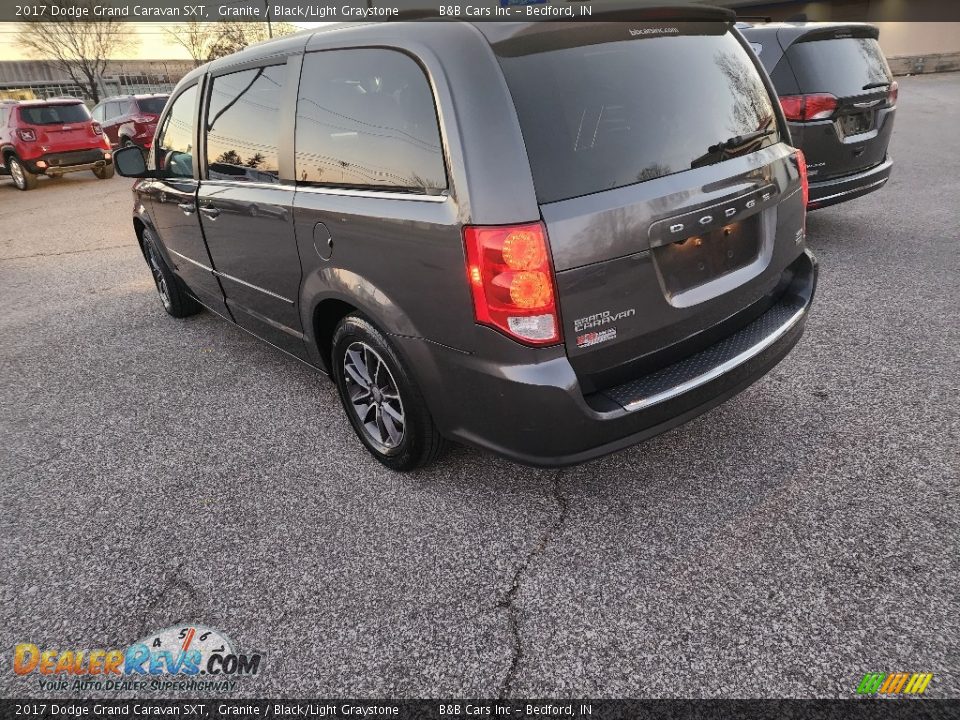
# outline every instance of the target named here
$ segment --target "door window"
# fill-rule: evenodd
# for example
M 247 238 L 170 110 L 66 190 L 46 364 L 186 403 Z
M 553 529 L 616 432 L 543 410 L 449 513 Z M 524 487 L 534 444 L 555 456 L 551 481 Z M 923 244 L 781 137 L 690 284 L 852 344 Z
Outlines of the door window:
M 97 105 L 92 112 L 93 118 L 99 122 L 102 122 L 104 119 L 104 105 Z
M 296 145 L 296 176 L 299 183 L 319 185 L 367 188 L 439 195 L 447 186 L 437 115 L 432 92 L 424 72 L 412 58 L 400 52 L 380 49 L 358 49 L 310 53 L 305 56 L 297 106 Z
M 228 180 L 244 182 L 279 183 L 278 147 L 280 131 L 280 107 L 286 70 L 286 64 L 253 69 L 216 77 L 213 81 L 207 116 L 206 154 L 209 178 L 213 180 Z
M 193 178 L 193 165 L 195 112 L 198 86 L 194 85 L 179 95 L 174 102 L 158 134 L 157 145 L 157 167 L 168 177 Z

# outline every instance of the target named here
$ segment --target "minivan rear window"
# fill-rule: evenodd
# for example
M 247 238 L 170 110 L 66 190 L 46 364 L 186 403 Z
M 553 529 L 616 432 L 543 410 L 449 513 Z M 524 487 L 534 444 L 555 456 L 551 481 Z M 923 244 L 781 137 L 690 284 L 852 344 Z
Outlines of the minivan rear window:
M 527 36 L 498 43 L 495 48 L 515 103 L 540 202 L 546 203 L 620 187 L 719 162 L 733 154 L 744 154 L 779 141 L 776 118 L 769 93 L 748 53 L 724 23 L 678 23 L 672 24 L 604 23 L 544 30 L 540 38 Z M 736 136 L 769 131 L 769 135 L 721 153 L 715 146 Z
M 787 56 L 798 82 L 800 91 L 804 93 L 829 92 L 840 98 L 863 94 L 870 91 L 870 86 L 879 83 L 890 82 L 892 78 L 885 58 L 877 40 L 870 38 L 845 38 L 797 42 L 788 49 Z
M 86 122 L 90 120 L 91 116 L 85 105 L 79 103 L 77 104 L 33 106 L 20 108 L 20 117 L 23 122 L 32 125 L 48 125 Z

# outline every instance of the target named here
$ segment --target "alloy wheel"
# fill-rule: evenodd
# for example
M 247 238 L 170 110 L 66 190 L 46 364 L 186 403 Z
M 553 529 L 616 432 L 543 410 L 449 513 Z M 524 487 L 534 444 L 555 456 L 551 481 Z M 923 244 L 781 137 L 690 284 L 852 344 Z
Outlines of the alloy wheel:
M 151 272 L 154 278 L 157 289 L 165 309 L 170 310 L 171 306 L 171 300 L 168 286 L 160 265 L 160 261 L 155 252 L 152 246 L 148 248 L 148 258 Z
M 14 182 L 19 188 L 24 188 L 26 181 L 23 168 L 17 160 L 10 160 L 9 169 Z
M 346 348 L 343 365 L 347 391 L 352 408 L 368 438 L 380 451 L 386 453 L 397 448 L 403 440 L 405 423 L 403 406 L 397 386 L 392 374 L 380 355 L 371 347 L 365 343 L 357 341 L 352 343 Z

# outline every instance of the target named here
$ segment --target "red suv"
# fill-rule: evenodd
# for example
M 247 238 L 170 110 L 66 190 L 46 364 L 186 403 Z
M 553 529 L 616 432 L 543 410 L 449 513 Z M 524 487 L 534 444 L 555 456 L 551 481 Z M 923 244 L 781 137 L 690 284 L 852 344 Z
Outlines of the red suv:
M 121 146 L 136 145 L 146 150 L 150 148 L 156 128 L 157 120 L 164 107 L 169 95 L 133 95 L 110 97 L 103 100 L 92 111 L 94 119 L 101 124 L 106 135 L 114 147 Z
M 3 170 L 11 175 L 15 185 L 22 191 L 36 187 L 38 175 L 43 174 L 54 177 L 67 173 L 90 169 L 101 180 L 115 176 L 111 147 L 98 123 L 94 122 L 88 110 L 80 99 L 56 99 L 14 102 L 0 102 L 0 152 Z

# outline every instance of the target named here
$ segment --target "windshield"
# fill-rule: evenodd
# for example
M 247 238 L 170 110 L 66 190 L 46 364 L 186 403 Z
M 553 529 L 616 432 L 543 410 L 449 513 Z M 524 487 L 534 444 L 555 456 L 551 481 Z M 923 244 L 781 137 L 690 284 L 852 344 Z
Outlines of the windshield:
M 167 101 L 167 96 L 163 96 L 161 97 L 142 98 L 137 100 L 139 108 L 142 113 L 157 115 L 161 114 Z
M 540 202 L 551 202 L 633 184 L 717 162 L 779 141 L 774 109 L 765 86 L 748 53 L 723 23 L 677 23 L 671 24 L 605 23 L 542 32 L 542 38 L 520 38 L 500 43 L 495 47 L 516 107 Z M 727 143 L 740 135 L 739 143 Z
M 23 122 L 32 125 L 49 125 L 88 122 L 91 118 L 90 114 L 85 105 L 80 103 L 76 104 L 20 107 L 20 117 Z

